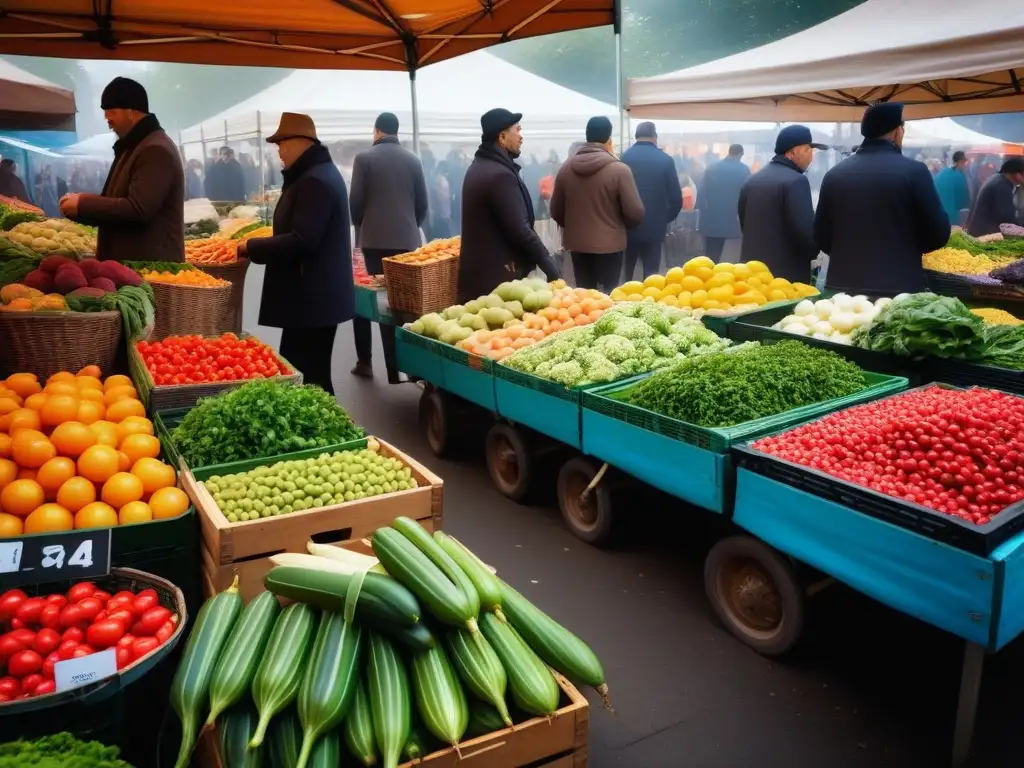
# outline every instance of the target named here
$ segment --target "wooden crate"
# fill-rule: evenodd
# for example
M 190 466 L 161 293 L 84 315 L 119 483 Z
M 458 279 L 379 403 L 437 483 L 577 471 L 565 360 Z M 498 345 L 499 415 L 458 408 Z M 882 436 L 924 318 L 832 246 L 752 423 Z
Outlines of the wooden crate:
M 428 531 L 441 529 L 443 516 L 443 481 L 422 464 L 377 437 L 382 455 L 396 458 L 409 466 L 418 484 L 417 488 L 310 510 L 240 523 L 229 523 L 209 493 L 198 483 L 190 472 L 182 473 L 182 484 L 196 506 L 200 521 L 205 592 L 209 594 L 228 588 L 237 572 L 241 596 L 247 601 L 263 590 L 263 578 L 270 566 L 269 556 L 283 552 L 303 553 L 310 538 L 319 543 L 337 544 L 364 553 L 371 552 L 363 540 L 379 527 L 390 524 L 395 518 L 403 515 L 419 521 Z

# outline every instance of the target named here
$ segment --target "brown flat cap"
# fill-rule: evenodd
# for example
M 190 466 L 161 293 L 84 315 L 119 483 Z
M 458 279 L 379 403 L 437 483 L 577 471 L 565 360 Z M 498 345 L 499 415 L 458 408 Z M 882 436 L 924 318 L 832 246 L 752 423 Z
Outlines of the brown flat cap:
M 309 115 L 296 113 L 284 112 L 281 116 L 280 124 L 276 132 L 265 140 L 269 143 L 276 144 L 286 139 L 303 138 L 319 143 L 314 122 Z

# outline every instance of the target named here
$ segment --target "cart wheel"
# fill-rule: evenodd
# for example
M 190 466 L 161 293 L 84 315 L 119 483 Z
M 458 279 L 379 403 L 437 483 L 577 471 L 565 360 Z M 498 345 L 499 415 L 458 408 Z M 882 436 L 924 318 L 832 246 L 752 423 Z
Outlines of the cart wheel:
M 768 545 L 750 536 L 740 535 L 721 540 L 710 551 L 705 562 L 704 573 L 706 593 L 716 613 L 729 630 L 744 643 L 763 655 L 778 656 L 790 650 L 802 634 L 804 619 L 804 595 L 790 561 Z
M 500 493 L 512 500 L 519 502 L 525 497 L 531 488 L 533 476 L 533 460 L 522 432 L 511 424 L 499 423 L 491 427 L 486 436 L 485 453 L 488 470 L 493 483 Z
M 425 390 L 421 398 L 419 408 L 420 419 L 430 449 L 437 457 L 444 457 L 454 446 L 455 427 L 452 421 L 453 405 L 449 396 L 441 390 L 431 388 Z
M 599 468 L 586 458 L 577 456 L 569 460 L 562 466 L 557 479 L 557 492 L 559 505 L 564 521 L 574 535 L 583 541 L 594 546 L 603 546 L 610 539 L 615 519 L 612 507 L 611 494 L 605 485 L 601 483 L 594 487 L 584 501 L 583 494 L 598 472 Z

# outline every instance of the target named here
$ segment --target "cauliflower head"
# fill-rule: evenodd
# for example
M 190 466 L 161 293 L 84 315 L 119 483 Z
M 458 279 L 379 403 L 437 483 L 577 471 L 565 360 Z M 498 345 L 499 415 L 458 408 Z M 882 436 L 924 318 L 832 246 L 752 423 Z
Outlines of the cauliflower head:
M 582 383 L 584 379 L 584 374 L 582 366 L 574 360 L 564 362 L 560 362 L 552 366 L 548 378 L 567 387 L 573 387 Z
M 617 364 L 625 361 L 634 356 L 637 352 L 636 346 L 631 340 L 619 335 L 610 334 L 608 335 L 600 336 L 594 341 L 593 349 L 605 357 L 610 361 Z

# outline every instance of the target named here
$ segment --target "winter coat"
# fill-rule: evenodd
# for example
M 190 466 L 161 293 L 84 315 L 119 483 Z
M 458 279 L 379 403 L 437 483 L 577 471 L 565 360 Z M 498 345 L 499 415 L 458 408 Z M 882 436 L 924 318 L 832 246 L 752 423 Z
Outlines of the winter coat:
M 21 200 L 21 201 L 31 204 L 32 200 L 21 178 L 16 175 L 13 171 L 7 169 L 0 172 L 0 195 Z
M 643 223 L 627 232 L 629 245 L 648 243 L 661 243 L 666 236 L 668 224 L 675 221 L 683 206 L 683 195 L 674 160 L 651 141 L 638 141 L 622 155 L 622 161 L 630 168 L 644 208 Z
M 823 179 L 815 216 L 815 239 L 820 250 L 828 254 L 827 288 L 855 293 L 871 293 L 891 296 L 903 292 L 918 292 L 925 289 L 922 255 L 945 245 L 950 235 L 950 223 L 941 203 L 930 172 L 923 163 L 905 157 L 894 143 L 886 140 L 865 140 L 857 152 L 828 171 Z
M 274 236 L 248 240 L 246 254 L 254 264 L 266 264 L 259 318 L 260 325 L 283 328 L 329 327 L 348 321 L 354 317 L 354 296 L 349 205 L 345 184 L 326 147 L 318 144 L 311 147 L 283 173 L 284 182 L 273 220 Z
M 811 270 L 810 262 L 818 256 L 819 251 L 814 239 L 814 211 L 809 181 L 802 170 L 786 156 L 778 155 L 761 170 L 751 176 L 742 188 L 738 204 L 738 212 L 742 230 L 741 261 L 760 260 L 768 266 L 773 275 L 793 281 L 809 282 Z
M 551 281 L 560 277 L 559 271 L 534 228 L 535 216 L 530 193 L 521 179 L 518 166 L 503 149 L 491 144 L 481 144 L 466 173 L 461 189 L 462 205 L 461 209 L 462 229 L 458 284 L 458 296 L 460 304 L 489 293 L 501 283 L 524 277 L 537 266 Z
M 637 226 L 643 221 L 645 210 L 630 168 L 599 144 L 587 144 L 563 165 L 557 175 L 550 204 L 551 218 L 563 228 L 562 243 L 566 250 L 579 253 L 605 254 L 623 251 L 627 244 L 627 230 Z
M 420 228 L 426 220 L 428 211 L 428 197 L 423 168 L 418 157 L 400 145 L 397 139 L 385 137 L 375 142 L 373 146 L 357 155 L 353 165 L 350 205 L 353 223 L 357 230 L 357 245 L 363 248 L 411 251 L 421 246 Z
M 104 260 L 184 261 L 184 172 L 178 148 L 162 129 L 154 115 L 148 115 L 114 145 L 115 158 L 107 177 L 101 195 L 82 194 L 79 199 L 77 222 L 98 227 L 97 258 Z
M 982 186 L 968 218 L 966 230 L 974 237 L 1000 232 L 999 225 L 1003 223 L 1017 223 L 1018 212 L 1014 200 L 1014 185 L 1004 174 L 998 173 L 989 178 Z
M 951 223 L 956 225 L 960 220 L 960 211 L 971 207 L 971 197 L 967 179 L 963 171 L 954 167 L 947 167 L 939 172 L 934 178 L 935 186 L 945 211 Z
M 738 215 L 738 202 L 741 189 L 750 176 L 750 169 L 738 159 L 726 158 L 710 165 L 704 174 L 703 183 L 699 184 L 695 208 L 700 212 L 699 229 L 705 237 L 732 239 L 741 237 L 741 228 Z

